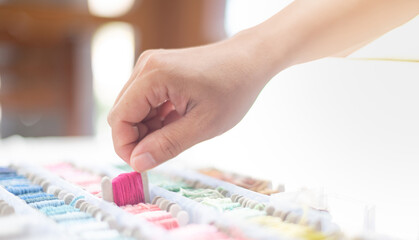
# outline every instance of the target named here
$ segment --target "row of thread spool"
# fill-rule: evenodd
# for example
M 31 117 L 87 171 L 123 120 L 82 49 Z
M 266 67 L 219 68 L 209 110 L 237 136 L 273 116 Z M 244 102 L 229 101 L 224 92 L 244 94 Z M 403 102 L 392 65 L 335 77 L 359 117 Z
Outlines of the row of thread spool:
M 215 189 L 226 197 L 230 196 L 231 200 L 240 204 L 242 207 L 247 208 L 259 210 L 264 210 L 268 216 L 279 217 L 282 221 L 295 224 L 302 224 L 313 227 L 316 231 L 322 231 L 322 222 L 319 218 L 312 221 L 307 220 L 303 218 L 303 210 L 299 211 L 294 209 L 282 209 L 268 204 L 264 204 L 247 197 L 237 194 L 229 194 L 227 190 L 226 190 L 221 187 Z M 198 188 L 212 188 L 211 186 L 204 183 L 199 183 L 201 182 L 194 181 L 194 186 Z M 188 182 L 191 183 L 190 179 Z
M 189 217 L 187 213 L 180 208 L 179 205 L 172 202 L 159 196 L 157 196 L 153 201 L 151 205 L 149 204 L 141 204 L 121 206 L 121 208 L 132 214 L 136 214 L 139 206 L 149 207 L 153 207 L 153 204 L 161 210 L 170 213 L 172 217 L 176 219 L 179 227 L 185 226 L 188 221 Z M 67 172 L 77 172 L 81 171 L 83 176 L 89 179 L 95 179 L 98 175 L 103 176 L 107 174 L 103 173 L 93 172 L 88 168 L 80 167 L 70 163 L 60 163 L 47 166 L 47 169 L 54 171 L 66 180 L 73 181 L 76 185 L 81 183 L 72 179 L 65 179 L 73 175 Z M 223 239 L 226 237 L 219 233 L 213 231 L 217 231 L 213 226 L 205 225 L 196 226 L 196 224 L 192 227 L 188 226 L 188 230 L 193 234 L 194 233 L 200 232 L 203 234 L 210 234 L 213 236 L 217 236 Z M 155 223 L 154 219 L 159 217 L 153 214 L 159 212 L 149 212 L 149 214 L 140 214 L 139 217 L 143 217 L 147 220 Z M 177 236 L 178 235 L 182 235 L 182 237 L 185 237 L 185 233 L 180 228 L 179 231 L 172 231 L 171 235 Z M 89 187 L 79 185 L 79 187 L 87 189 L 95 189 L 95 187 L 92 188 L 92 183 L 93 182 L 89 181 Z M 101 192 L 94 191 L 93 195 L 97 197 L 101 197 Z M 172 230 L 171 226 L 170 228 L 166 228 L 166 230 Z M 95 184 L 100 184 L 97 180 Z M 85 175 L 88 174 L 89 176 Z
M 235 184 L 250 190 L 260 193 L 270 195 L 268 194 L 283 192 L 285 188 L 284 184 L 279 184 L 276 189 L 271 189 L 271 182 L 266 180 L 254 179 L 245 175 L 234 173 L 221 171 L 221 170 L 213 168 L 205 168 L 199 170 L 200 173 L 220 180 Z M 312 226 L 317 230 L 320 231 L 324 230 L 324 226 L 331 217 L 327 211 L 318 209 L 314 209 L 308 206 L 304 207 L 307 209 L 312 209 L 311 215 L 318 213 L 323 216 L 323 220 L 327 219 L 323 222 L 321 217 L 313 217 L 308 219 L 303 217 L 304 214 L 297 214 L 304 211 L 290 211 L 290 208 L 285 209 L 281 207 L 276 207 L 268 203 L 266 210 L 267 215 L 280 218 L 282 221 L 287 222 Z M 250 207 L 255 204 L 252 198 L 243 197 L 238 194 L 233 194 L 231 197 L 234 202 L 238 202 L 246 207 Z M 338 226 L 330 226 L 326 231 L 330 230 L 330 228 L 335 228 Z M 238 179 L 233 179 L 236 175 Z M 362 239 L 362 236 L 357 238 Z M 371 235 L 369 231 L 368 235 Z
M 280 239 L 277 234 L 267 231 L 253 224 L 250 224 L 239 219 L 231 218 L 220 212 L 216 210 L 211 207 L 207 206 L 188 198 L 182 196 L 177 193 L 171 192 L 159 187 L 151 187 L 152 194 L 158 195 L 162 195 L 173 200 L 173 201 L 177 203 L 184 209 L 189 212 L 194 222 L 211 224 L 217 227 L 219 231 L 224 233 L 234 239 Z M 219 191 L 223 192 L 220 188 Z
M 334 236 L 338 237 L 338 239 L 354 239 L 359 240 L 366 239 L 370 240 L 387 239 L 392 239 L 387 236 L 383 236 L 372 232 L 348 232 L 350 233 L 339 232 L 339 226 L 331 222 L 331 217 L 329 213 L 324 211 L 319 210 L 308 207 L 303 207 L 293 204 L 284 207 L 275 203 L 268 203 L 265 201 L 261 201 L 267 205 L 264 209 L 267 216 L 272 216 L 284 222 L 292 223 L 301 225 L 310 226 L 315 229 L 329 234 L 335 232 Z M 257 205 L 258 201 L 253 200 L 255 196 L 260 200 L 259 196 L 250 193 L 250 197 L 245 197 L 248 191 L 244 191 L 240 187 L 234 186 L 232 189 L 230 184 L 217 180 L 212 180 L 208 181 L 209 178 L 206 176 L 200 177 L 198 173 L 189 174 L 185 174 L 184 171 L 168 171 L 165 168 L 163 172 L 166 175 L 171 175 L 172 179 L 178 180 L 182 180 L 189 185 L 199 188 L 215 188 L 215 186 L 222 186 L 217 190 L 225 196 L 230 196 L 233 202 L 237 202 L 244 207 L 253 208 Z M 238 190 L 241 194 L 236 194 L 234 190 Z M 227 186 L 228 190 L 223 188 Z
M 73 224 L 70 228 L 66 228 L 66 232 L 73 234 L 78 237 L 84 239 L 96 238 L 101 239 L 107 239 L 108 237 L 114 239 L 144 239 L 143 235 L 138 228 L 133 228 L 121 225 L 115 218 L 101 208 L 85 200 L 83 196 L 77 196 L 69 191 L 58 186 L 53 183 L 48 179 L 43 176 L 40 176 L 29 171 L 23 171 L 14 165 L 11 169 L 16 170 L 20 176 L 24 177 L 36 186 L 40 186 L 45 193 L 53 195 L 56 198 L 62 201 L 66 206 L 70 206 L 76 208 L 77 212 L 84 213 L 92 218 L 92 222 L 99 222 L 103 224 L 97 224 L 94 228 L 104 229 L 103 234 L 98 233 L 98 236 L 90 235 L 83 235 L 83 227 L 79 227 L 75 228 Z M 54 220 L 59 224 L 60 219 L 55 216 Z M 109 234 L 109 236 L 105 236 L 105 234 Z M 90 232 L 90 229 L 85 230 Z M 25 205 L 25 202 L 21 203 Z M 92 225 L 91 223 L 86 225 Z M 18 198 L 19 195 L 15 196 Z M 45 203 L 46 201 L 40 203 Z
M 321 231 L 322 225 L 322 221 L 318 218 L 312 218 L 313 221 L 307 221 L 309 220 L 301 221 L 303 218 L 303 211 L 300 209 L 294 209 L 290 208 L 286 209 L 277 209 L 270 205 L 258 202 L 250 198 L 238 195 L 239 194 L 231 194 L 226 190 L 220 187 L 213 189 L 213 183 L 205 183 L 198 180 L 193 180 L 189 178 L 182 180 L 192 187 L 200 189 L 201 188 L 212 189 L 217 191 L 226 197 L 230 197 L 232 201 L 240 204 L 242 208 L 247 208 L 266 211 L 266 215 L 276 217 L 282 221 L 294 224 L 302 224 L 306 226 L 310 226 L 318 231 Z M 178 181 L 183 177 L 177 176 L 172 176 L 173 181 Z M 327 233 L 337 237 L 340 234 L 339 231 L 335 231 L 332 233 Z M 284 215 L 282 218 L 279 215 L 280 213 Z M 273 214 L 275 211 L 275 215 Z
M 267 216 L 271 216 L 279 218 L 283 221 L 288 223 L 299 224 L 309 226 L 318 231 L 324 230 L 322 226 L 323 222 L 321 218 L 308 219 L 303 215 L 305 215 L 304 211 L 308 211 L 301 209 L 285 209 L 277 207 L 273 205 L 267 204 L 269 205 L 264 206 L 263 210 L 265 211 Z M 243 207 L 255 209 L 261 209 L 258 207 L 258 203 L 250 198 L 245 197 L 238 194 L 232 194 L 231 197 L 232 201 L 240 203 Z
M 261 194 L 268 195 L 279 193 L 285 191 L 285 184 L 278 184 L 274 189 L 272 182 L 268 180 L 254 178 L 249 176 L 237 173 L 225 171 L 220 170 L 216 168 L 203 168 L 198 170 L 199 173 L 209 176 L 213 178 L 221 180 L 235 185 Z
M 74 239 L 75 236 L 70 237 L 71 235 L 64 232 L 62 228 L 51 219 L 48 218 L 43 214 L 9 191 L 4 187 L 3 182 L 6 173 L 11 171 L 11 169 L 0 166 L 0 239 L 42 239 L 46 240 L 53 239 Z

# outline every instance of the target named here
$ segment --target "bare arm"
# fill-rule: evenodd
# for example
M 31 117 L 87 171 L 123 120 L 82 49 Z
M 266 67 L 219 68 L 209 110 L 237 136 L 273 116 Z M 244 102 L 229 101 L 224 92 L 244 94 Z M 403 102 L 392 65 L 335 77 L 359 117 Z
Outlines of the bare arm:
M 419 14 L 419 1 L 415 0 L 303 0 L 296 0 L 280 12 L 261 24 L 251 29 L 245 30 L 242 34 L 246 33 L 260 35 L 258 44 L 264 45 L 265 51 L 272 53 L 267 61 L 273 63 L 272 72 L 277 72 L 288 66 L 309 61 L 336 54 L 376 38 L 390 30 L 406 22 Z
M 142 171 L 152 168 L 173 157 L 195 144 L 223 133 L 237 124 L 247 112 L 266 83 L 276 74 L 289 66 L 340 53 L 375 38 L 412 18 L 419 13 L 419 0 L 297 0 L 283 10 L 258 26 L 244 31 L 229 39 L 213 44 L 191 48 L 171 50 L 155 50 L 147 51 L 141 55 L 134 69 L 131 77 L 122 90 L 109 114 L 108 121 L 112 129 L 112 135 L 115 149 L 118 155 L 138 171 Z

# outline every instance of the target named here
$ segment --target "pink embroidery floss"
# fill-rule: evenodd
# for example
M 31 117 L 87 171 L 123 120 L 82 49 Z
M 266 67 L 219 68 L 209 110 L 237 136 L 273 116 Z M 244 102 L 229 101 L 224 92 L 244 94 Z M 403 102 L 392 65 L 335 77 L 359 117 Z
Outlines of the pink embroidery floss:
M 112 180 L 113 197 L 116 205 L 121 206 L 128 205 L 132 205 L 140 203 L 145 203 L 144 191 L 143 187 L 141 174 L 137 172 L 131 172 L 129 173 L 125 173 L 121 174 Z

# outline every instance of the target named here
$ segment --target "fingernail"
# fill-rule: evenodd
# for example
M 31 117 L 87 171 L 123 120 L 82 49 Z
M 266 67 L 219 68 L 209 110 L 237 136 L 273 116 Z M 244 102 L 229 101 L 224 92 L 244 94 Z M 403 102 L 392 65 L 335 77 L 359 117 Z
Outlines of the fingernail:
M 150 169 L 157 165 L 155 160 L 150 153 L 146 152 L 147 153 L 143 153 L 134 157 L 133 156 L 132 162 L 133 168 L 138 172 L 142 172 Z

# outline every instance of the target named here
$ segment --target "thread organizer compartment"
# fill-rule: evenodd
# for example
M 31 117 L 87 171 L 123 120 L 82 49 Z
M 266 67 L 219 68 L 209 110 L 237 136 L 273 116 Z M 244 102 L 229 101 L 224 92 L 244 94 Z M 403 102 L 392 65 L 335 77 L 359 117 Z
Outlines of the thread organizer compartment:
M 229 208 L 241 207 L 238 215 L 242 212 L 246 212 L 248 207 L 250 214 L 265 215 L 264 211 L 269 201 L 267 196 L 249 191 L 221 181 L 215 180 L 211 182 L 213 179 L 202 175 L 196 176 L 193 175 L 182 182 L 182 176 L 177 175 L 175 170 L 171 173 L 172 178 L 164 183 L 156 179 L 156 174 L 152 172 L 150 174 L 151 198 L 162 197 L 170 200 L 175 203 L 179 204 L 184 210 L 188 212 L 192 223 L 204 224 L 213 223 L 223 229 L 224 222 L 242 222 L 232 216 L 228 216 L 220 211 L 214 210 L 214 206 L 221 203 Z M 258 203 L 254 200 L 245 202 L 245 205 L 242 206 L 242 202 L 233 202 L 230 197 L 223 196 L 227 194 L 231 196 L 230 192 L 242 192 L 248 193 L 249 197 L 255 196 L 265 203 Z M 189 195 L 200 194 L 213 195 L 214 197 L 205 201 L 195 201 L 189 198 L 175 193 L 181 188 L 183 188 L 183 195 Z M 104 174 L 113 177 L 130 169 L 123 170 L 111 167 L 102 171 L 108 174 Z M 243 229 L 254 228 L 259 228 L 247 223 L 236 224 Z M 211 189 L 211 187 L 218 185 L 226 188 L 230 188 L 230 191 L 223 189 Z M 258 232 L 258 235 L 270 235 L 260 233 L 267 229 L 262 228 L 261 231 L 254 230 L 251 232 Z M 205 187 L 199 191 L 195 187 Z M 258 209 L 252 211 L 250 205 Z M 86 169 L 88 168 L 78 166 L 79 169 Z M 206 184 L 201 181 L 209 179 Z M 215 221 L 218 219 L 223 219 L 223 221 Z M 159 175 L 159 170 L 155 172 Z M 230 224 L 231 228 L 235 224 Z M 232 206 L 228 207 L 229 203 Z M 305 229 L 305 226 L 300 227 Z
M 175 236 L 174 239 L 180 239 L 176 236 L 182 236 L 182 238 L 189 237 L 193 239 L 196 234 L 205 234 L 211 236 L 216 239 L 234 239 L 221 232 L 214 226 L 206 224 L 187 224 L 189 220 L 189 215 L 181 209 L 181 207 L 170 200 L 159 197 L 159 205 L 147 203 L 145 204 L 141 203 L 133 205 L 129 204 L 125 206 L 117 207 L 116 204 L 109 203 L 103 200 L 101 191 L 99 189 L 101 184 L 100 177 L 106 176 L 113 177 L 121 173 L 117 169 L 111 168 L 103 169 L 103 173 L 93 172 L 84 167 L 78 166 L 68 163 L 57 163 L 59 164 L 46 165 L 42 171 L 48 171 L 49 176 L 50 175 L 54 174 L 56 178 L 60 178 L 60 181 L 67 181 L 72 182 L 73 187 L 77 187 L 81 191 L 98 201 L 110 205 L 115 208 L 134 219 L 141 219 L 144 221 L 152 222 L 155 228 L 159 228 L 159 231 L 163 233 L 167 237 Z M 161 221 L 165 222 L 171 218 L 176 219 L 176 224 L 166 227 L 168 226 Z M 74 173 L 78 173 L 82 172 L 80 179 L 74 178 Z M 149 237 L 156 238 L 155 234 Z
M 279 239 L 350 239 L 330 220 L 330 216 L 326 213 L 287 202 L 277 203 L 269 196 L 251 191 L 235 185 L 193 171 L 171 168 L 171 169 L 160 167 L 148 173 L 150 201 L 118 205 L 105 197 L 103 181 L 108 178 L 108 185 L 119 176 L 126 174 L 137 175 L 128 168 L 108 164 L 94 168 L 82 163 L 69 161 L 45 164 L 41 167 L 27 164 L 12 165 L 9 169 L 15 172 L 17 177 L 12 185 L 21 185 L 28 184 L 28 188 L 21 186 L 20 191 L 3 185 L 9 180 L 9 176 L 0 180 L 1 190 L 7 193 L 10 198 L 20 199 L 19 207 L 25 205 L 30 212 L 58 227 L 54 236 L 59 235 L 83 239 Z M 62 222 L 89 221 L 81 227 L 68 226 Z M 0 193 L 0 214 L 2 209 Z M 24 201 L 28 197 L 33 200 Z

